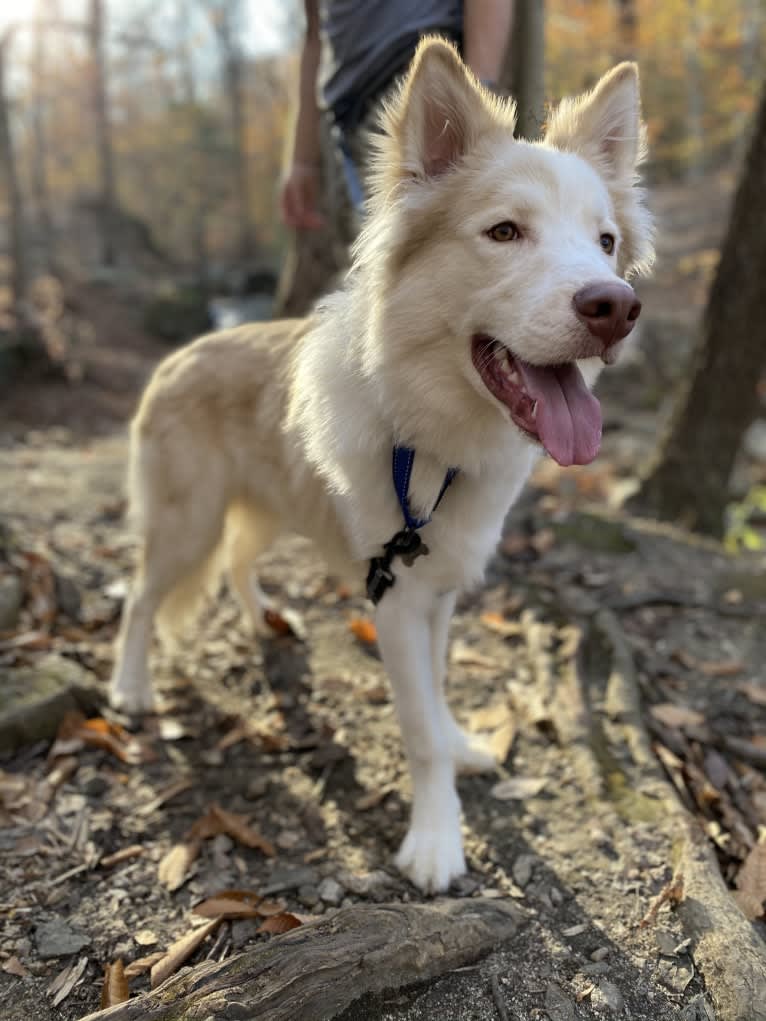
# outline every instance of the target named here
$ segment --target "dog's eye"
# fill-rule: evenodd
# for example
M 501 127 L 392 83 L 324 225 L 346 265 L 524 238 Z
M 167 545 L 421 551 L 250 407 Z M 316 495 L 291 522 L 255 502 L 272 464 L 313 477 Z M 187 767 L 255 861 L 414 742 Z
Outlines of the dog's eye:
M 504 221 L 497 224 L 487 231 L 487 235 L 493 240 L 499 242 L 504 242 L 513 241 L 521 238 L 521 233 L 518 227 L 512 221 Z
M 602 233 L 600 236 L 600 245 L 607 254 L 612 254 L 615 247 L 615 239 L 613 235 L 609 233 Z

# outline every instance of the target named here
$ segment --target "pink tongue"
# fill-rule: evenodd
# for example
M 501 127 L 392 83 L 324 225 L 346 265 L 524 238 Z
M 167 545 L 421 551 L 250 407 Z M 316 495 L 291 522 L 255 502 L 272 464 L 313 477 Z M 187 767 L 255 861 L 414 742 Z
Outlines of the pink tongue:
M 537 400 L 536 425 L 541 442 L 552 457 L 562 466 L 589 464 L 599 453 L 602 423 L 600 404 L 590 391 L 575 363 L 544 367 L 533 366 L 517 360 L 528 393 Z

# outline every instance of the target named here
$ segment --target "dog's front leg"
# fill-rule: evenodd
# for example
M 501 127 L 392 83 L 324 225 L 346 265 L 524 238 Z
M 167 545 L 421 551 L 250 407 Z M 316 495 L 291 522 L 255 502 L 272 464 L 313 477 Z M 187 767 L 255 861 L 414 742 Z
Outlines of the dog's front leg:
M 452 879 L 465 872 L 460 825 L 460 805 L 455 786 L 454 755 L 434 674 L 432 653 L 435 595 L 417 583 L 403 570 L 378 605 L 376 618 L 379 646 L 394 691 L 395 701 L 412 778 L 413 802 L 410 827 L 396 858 L 396 865 L 424 892 L 445 891 Z
M 437 597 L 433 609 L 431 634 L 433 679 L 435 694 L 443 720 L 443 728 L 449 739 L 455 768 L 458 773 L 476 773 L 493 771 L 496 767 L 496 762 L 490 750 L 479 739 L 463 730 L 455 719 L 449 707 L 446 695 L 446 683 L 448 640 L 449 628 L 455 605 L 457 592 L 450 592 Z

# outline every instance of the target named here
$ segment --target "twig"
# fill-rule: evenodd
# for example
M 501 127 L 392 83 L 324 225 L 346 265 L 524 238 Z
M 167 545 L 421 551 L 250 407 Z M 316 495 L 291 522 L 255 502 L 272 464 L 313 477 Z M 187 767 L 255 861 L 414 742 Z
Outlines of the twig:
M 501 1021 L 510 1021 L 510 1017 L 506 1008 L 502 992 L 500 988 L 499 981 L 497 974 L 492 974 L 490 981 L 493 999 Z

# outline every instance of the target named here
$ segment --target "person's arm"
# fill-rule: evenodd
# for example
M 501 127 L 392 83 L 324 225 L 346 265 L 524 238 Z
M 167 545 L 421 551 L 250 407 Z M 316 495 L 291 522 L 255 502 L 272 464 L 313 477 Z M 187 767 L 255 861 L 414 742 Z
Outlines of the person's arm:
M 478 79 L 493 86 L 498 81 L 507 47 L 509 43 L 513 16 L 513 0 L 464 0 L 464 11 L 463 44 L 465 60 Z
M 286 225 L 300 229 L 315 229 L 324 223 L 319 211 L 321 149 L 320 144 L 320 114 L 316 93 L 320 57 L 319 14 L 317 0 L 305 0 L 306 32 L 300 63 L 299 100 L 293 147 L 288 170 L 283 182 L 280 199 L 280 206 L 282 218 Z

